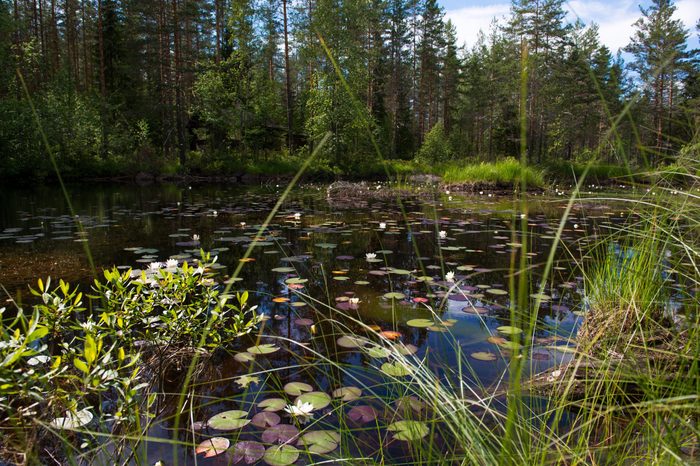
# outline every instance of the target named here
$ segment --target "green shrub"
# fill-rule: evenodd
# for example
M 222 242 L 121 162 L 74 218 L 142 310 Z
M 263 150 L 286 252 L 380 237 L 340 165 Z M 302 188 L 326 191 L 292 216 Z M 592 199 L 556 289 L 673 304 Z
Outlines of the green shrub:
M 416 156 L 417 160 L 422 163 L 428 163 L 445 162 L 453 158 L 454 154 L 442 123 L 437 123 L 427 134 L 423 143 Z

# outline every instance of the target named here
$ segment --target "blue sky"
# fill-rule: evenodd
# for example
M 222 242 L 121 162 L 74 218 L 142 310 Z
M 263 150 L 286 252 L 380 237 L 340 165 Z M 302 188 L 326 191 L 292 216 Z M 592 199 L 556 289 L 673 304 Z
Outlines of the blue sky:
M 639 0 L 569 0 L 565 5 L 570 20 L 574 21 L 577 17 L 587 24 L 594 22 L 598 23 L 601 41 L 611 49 L 614 53 L 628 43 L 633 31 L 632 25 L 640 15 Z M 445 9 L 447 19 L 451 19 L 457 29 L 459 44 L 466 42 L 468 48 L 472 46 L 480 29 L 487 31 L 493 18 L 501 18 L 509 14 L 510 0 L 438 0 Z M 694 25 L 700 17 L 700 0 L 676 0 L 675 4 L 677 8 L 675 17 L 682 20 L 685 25 L 691 32 L 689 47 L 698 47 L 697 33 Z M 641 2 L 646 8 L 651 1 L 645 0 Z

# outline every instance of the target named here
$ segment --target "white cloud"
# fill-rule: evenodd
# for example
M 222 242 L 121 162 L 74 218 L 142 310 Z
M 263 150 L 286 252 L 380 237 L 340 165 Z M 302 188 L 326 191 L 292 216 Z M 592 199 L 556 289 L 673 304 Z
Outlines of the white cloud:
M 573 21 L 579 17 L 585 24 L 598 23 L 601 42 L 609 47 L 613 53 L 627 45 L 634 31 L 633 24 L 641 15 L 639 8 L 639 0 L 618 0 L 614 1 L 590 0 L 571 0 L 565 4 L 568 20 Z M 510 3 L 496 3 L 488 6 L 476 6 L 453 9 L 446 11 L 446 18 L 452 20 L 457 30 L 458 41 L 461 45 L 464 41 L 470 47 L 475 43 L 480 29 L 487 33 L 493 18 L 501 19 L 509 14 L 510 8 Z M 700 15 L 700 2 L 696 0 L 677 0 L 676 4 L 677 10 L 674 17 L 681 20 L 690 32 L 690 47 L 697 47 L 698 43 L 695 25 Z
M 446 19 L 450 19 L 455 26 L 457 33 L 458 44 L 466 43 L 469 48 L 475 44 L 480 30 L 487 34 L 491 23 L 494 18 L 498 19 L 509 14 L 510 8 L 510 3 L 499 3 L 494 5 L 465 7 L 446 11 Z

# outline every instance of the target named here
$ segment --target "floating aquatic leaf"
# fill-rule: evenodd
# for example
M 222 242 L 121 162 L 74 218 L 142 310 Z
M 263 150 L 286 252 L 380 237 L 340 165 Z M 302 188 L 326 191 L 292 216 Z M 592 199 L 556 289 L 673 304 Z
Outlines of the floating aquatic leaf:
M 338 345 L 344 348 L 358 348 L 362 347 L 367 344 L 367 340 L 354 336 L 347 335 L 340 337 L 337 341 Z
M 491 352 L 475 352 L 470 354 L 470 356 L 474 359 L 481 361 L 495 361 L 497 358 L 496 354 Z
M 247 362 L 254 361 L 255 357 L 253 354 L 246 352 L 242 352 L 244 353 L 237 353 L 234 357 L 235 360 L 242 363 Z
M 323 392 L 309 392 L 301 395 L 296 398 L 295 403 L 299 404 L 302 403 L 309 403 L 313 406 L 313 410 L 317 410 L 322 409 L 329 405 L 331 401 L 331 397 L 327 394 Z
M 514 335 L 522 333 L 522 329 L 512 326 L 499 326 L 501 327 L 497 327 L 497 332 L 498 331 L 503 334 L 508 335 Z
M 414 396 L 405 396 L 397 399 L 395 402 L 398 410 L 402 412 L 412 411 L 416 413 L 421 413 L 427 410 L 428 406 L 425 402 L 421 400 Z
M 234 380 L 237 384 L 243 388 L 246 388 L 249 384 L 254 383 L 252 384 L 257 384 L 261 383 L 259 377 L 255 376 L 246 375 L 242 375 L 234 379 Z
M 408 420 L 401 420 L 391 424 L 386 428 L 390 431 L 394 432 L 394 438 L 406 441 L 416 441 L 428 435 L 429 429 L 426 423 L 418 421 Z
M 308 282 L 308 279 L 298 278 L 292 278 L 285 280 L 285 283 L 288 284 L 303 284 Z
M 418 349 L 415 345 L 409 344 L 403 345 L 399 344 L 395 346 L 396 351 L 400 354 L 405 356 L 415 354 L 418 350 Z
M 412 370 L 408 367 L 397 361 L 393 363 L 384 363 L 381 367 L 381 371 L 388 375 L 395 377 L 401 377 L 409 375 L 412 373 Z
M 293 396 L 298 396 L 305 392 L 309 392 L 313 391 L 313 387 L 307 383 L 299 382 L 290 382 L 285 385 L 283 389 L 288 395 Z
M 364 405 L 352 407 L 348 413 L 348 417 L 355 422 L 362 424 L 373 421 L 378 417 L 378 413 L 376 409 L 370 406 Z
M 279 424 L 266 429 L 262 434 L 262 440 L 266 443 L 288 443 L 293 441 L 297 438 L 299 431 L 295 426 L 287 424 Z
M 402 335 L 400 332 L 388 330 L 383 331 L 379 332 L 379 335 L 383 337 L 391 340 L 395 340 L 399 339 Z
M 355 281 L 354 284 L 359 285 L 368 285 L 370 282 L 363 280 L 357 280 L 359 281 Z
M 248 412 L 240 410 L 230 410 L 218 414 L 209 419 L 207 423 L 208 426 L 216 430 L 226 431 L 239 429 L 250 423 L 250 420 L 244 418 L 248 415 Z
M 299 450 L 290 445 L 279 445 L 277 446 L 272 446 L 265 451 L 263 458 L 266 463 L 271 466 L 288 466 L 295 462 L 299 456 Z
M 508 340 L 507 340 L 502 343 L 498 345 L 504 349 L 513 350 L 517 350 L 522 348 L 522 346 L 520 343 Z
M 321 431 L 314 431 L 308 432 L 302 435 L 297 443 L 300 446 L 305 446 L 309 452 L 319 454 L 326 454 L 336 449 L 340 443 L 341 437 L 339 433 L 331 430 L 323 430 Z
M 403 293 L 395 292 L 390 292 L 383 295 L 385 299 L 401 300 L 406 298 L 406 297 Z
M 434 321 L 427 319 L 412 319 L 407 322 L 407 325 L 411 327 L 422 328 L 430 327 L 434 325 L 435 323 Z
M 489 311 L 487 308 L 479 306 L 467 306 L 463 308 L 462 307 L 462 311 L 466 313 L 471 314 L 484 315 L 488 313 Z
M 265 411 L 270 412 L 274 412 L 282 410 L 286 405 L 287 401 L 281 398 L 270 398 L 262 401 L 257 406 Z
M 403 269 L 390 268 L 388 271 L 389 273 L 399 275 L 410 275 L 411 272 L 409 270 Z
M 213 437 L 202 442 L 196 447 L 195 452 L 197 454 L 204 454 L 204 457 L 207 458 L 213 457 L 223 453 L 228 449 L 230 445 L 230 441 L 226 438 L 218 437 Z
M 280 416 L 273 412 L 264 411 L 256 414 L 252 417 L 251 423 L 256 426 L 262 428 L 266 428 L 274 426 L 280 424 L 281 420 Z
M 60 429 L 76 429 L 84 426 L 90 423 L 93 418 L 93 413 L 86 408 L 74 413 L 70 411 L 67 411 L 65 417 L 61 417 L 54 419 L 51 423 L 52 426 Z
M 313 325 L 314 321 L 312 319 L 304 318 L 299 318 L 294 321 L 294 324 L 300 326 L 309 326 Z
M 277 273 L 292 273 L 296 271 L 297 270 L 293 267 L 277 267 L 270 270 Z
M 503 295 L 507 295 L 509 293 L 505 290 L 496 288 L 490 288 L 486 290 L 486 294 L 487 293 L 497 296 Z
M 375 358 L 384 358 L 388 357 L 391 353 L 388 349 L 381 346 L 376 345 L 371 347 L 367 350 L 367 353 L 370 357 Z
M 242 441 L 235 444 L 228 454 L 233 464 L 239 463 L 242 461 L 246 464 L 253 464 L 262 459 L 265 453 L 265 448 L 263 444 L 255 441 Z
M 570 346 L 562 345 L 551 345 L 543 347 L 546 349 L 560 352 L 565 353 L 576 353 L 576 348 Z
M 335 390 L 332 393 L 333 398 L 341 398 L 342 400 L 347 402 L 357 400 L 361 396 L 362 392 L 360 388 L 352 386 L 347 387 L 342 387 Z
M 551 300 L 551 296 L 545 294 L 539 293 L 534 293 L 536 294 L 531 294 L 530 297 L 537 300 L 538 299 L 541 301 L 546 301 L 544 302 Z
M 279 350 L 280 348 L 272 344 L 262 344 L 247 348 L 247 352 L 254 354 L 268 354 L 273 353 Z

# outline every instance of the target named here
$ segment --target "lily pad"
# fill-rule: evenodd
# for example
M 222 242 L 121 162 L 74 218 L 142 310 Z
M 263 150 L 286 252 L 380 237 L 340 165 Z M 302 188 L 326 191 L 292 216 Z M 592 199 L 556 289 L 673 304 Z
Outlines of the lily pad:
M 242 461 L 246 464 L 253 464 L 260 460 L 265 455 L 265 447 L 261 443 L 254 441 L 242 441 L 235 444 L 231 450 L 229 450 L 229 456 L 233 464 L 239 463 Z
M 273 412 L 264 411 L 256 414 L 252 418 L 251 422 L 254 426 L 262 428 L 266 428 L 274 426 L 280 424 L 281 420 L 280 416 Z
M 281 411 L 287 405 L 287 401 L 281 398 L 268 398 L 257 404 L 258 408 L 265 410 L 263 411 L 272 412 Z
M 381 371 L 388 375 L 395 377 L 401 377 L 411 375 L 412 371 L 410 368 L 404 365 L 399 362 L 390 363 L 386 362 L 381 367 Z
M 91 411 L 86 408 L 75 413 L 67 411 L 65 417 L 61 417 L 54 419 L 51 423 L 52 426 L 60 429 L 76 429 L 84 426 L 90 423 L 94 417 Z
M 366 340 L 355 336 L 347 335 L 339 338 L 337 341 L 338 346 L 345 348 L 359 348 L 364 346 L 367 342 Z
M 426 423 L 418 421 L 408 420 L 403 420 L 390 424 L 387 428 L 389 431 L 394 432 L 394 438 L 400 440 L 409 441 L 409 442 L 418 440 L 428 435 L 429 429 Z
M 419 318 L 420 319 L 412 319 L 407 322 L 407 325 L 411 327 L 422 328 L 426 328 L 435 325 L 435 322 L 431 320 L 427 319 L 423 319 Z
M 374 408 L 370 406 L 364 405 L 356 406 L 348 411 L 348 417 L 353 421 L 362 424 L 373 421 L 378 417 L 378 411 Z
M 266 443 L 289 443 L 293 441 L 298 437 L 299 431 L 295 426 L 287 424 L 279 424 L 265 430 L 262 434 L 262 440 Z
M 357 400 L 361 396 L 362 392 L 360 388 L 352 386 L 342 387 L 337 389 L 332 392 L 332 396 L 335 398 L 341 398 L 342 400 L 347 402 Z
M 385 299 L 401 300 L 405 298 L 406 297 L 403 293 L 395 292 L 390 292 L 383 295 Z
M 221 437 L 213 437 L 202 442 L 196 447 L 195 452 L 197 454 L 204 454 L 204 457 L 207 458 L 213 457 L 226 452 L 230 445 L 229 439 Z
M 490 288 L 486 290 L 486 294 L 487 293 L 497 296 L 506 295 L 509 293 L 507 291 L 502 289 L 496 288 Z
M 339 433 L 331 430 L 322 430 L 318 431 L 312 431 L 302 435 L 296 445 L 305 446 L 309 452 L 319 454 L 326 454 L 336 449 L 340 442 L 341 437 Z
M 388 349 L 381 346 L 376 345 L 368 349 L 367 352 L 368 355 L 373 358 L 384 358 L 389 357 L 391 353 Z
M 512 326 L 501 326 L 497 328 L 497 331 L 503 334 L 508 335 L 516 335 L 522 333 L 522 329 Z
M 474 359 L 481 361 L 493 361 L 497 360 L 497 356 L 495 353 L 489 352 L 485 352 L 481 351 L 483 352 L 475 352 L 470 354 L 470 356 Z
M 273 446 L 267 449 L 264 454 L 263 458 L 266 463 L 271 466 L 287 466 L 293 464 L 299 458 L 299 450 L 292 446 L 284 444 L 286 445 Z
M 313 387 L 307 383 L 299 382 L 291 382 L 284 385 L 283 389 L 288 395 L 293 396 L 298 396 L 305 392 L 309 392 L 313 391 Z
M 270 354 L 275 352 L 281 349 L 273 344 L 262 344 L 247 348 L 247 352 L 254 354 Z
M 296 271 L 297 270 L 293 267 L 277 267 L 270 270 L 277 273 L 291 273 Z
M 400 345 L 396 345 L 395 348 L 398 353 L 405 356 L 415 354 L 418 350 L 418 349 L 415 345 L 411 344 L 407 344 L 403 345 L 402 344 Z
M 316 410 L 324 408 L 329 405 L 331 401 L 331 397 L 326 393 L 316 391 L 318 392 L 312 392 L 306 393 L 301 395 L 296 398 L 295 403 L 299 404 L 302 403 L 309 403 L 313 406 L 313 410 Z
M 230 410 L 218 414 L 209 419 L 207 423 L 208 426 L 216 430 L 226 431 L 239 429 L 252 422 L 244 417 L 248 415 L 248 412 L 240 410 Z
M 293 285 L 299 284 L 303 284 L 309 281 L 307 280 L 309 279 L 297 278 L 291 278 L 286 280 L 285 279 L 285 283 L 289 285 L 290 284 L 295 284 Z

